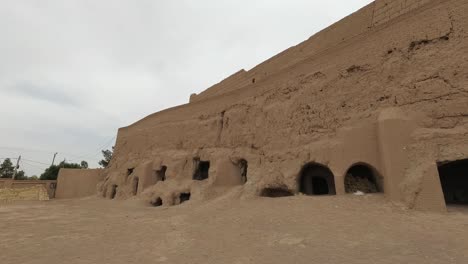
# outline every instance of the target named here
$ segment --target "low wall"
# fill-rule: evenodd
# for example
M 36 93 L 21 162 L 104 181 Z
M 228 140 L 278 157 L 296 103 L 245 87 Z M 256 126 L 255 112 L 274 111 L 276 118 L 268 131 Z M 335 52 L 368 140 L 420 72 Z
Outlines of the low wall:
M 96 187 L 98 183 L 102 180 L 103 174 L 103 169 L 61 169 L 58 176 L 56 198 L 60 199 L 69 198 L 78 198 L 90 196 L 96 194 Z
M 1 188 L 14 189 L 25 189 L 37 186 L 38 185 L 43 186 L 47 193 L 50 199 L 54 198 L 56 189 L 57 181 L 44 180 L 44 181 L 40 180 L 34 181 L 22 181 L 16 180 L 14 181 L 10 179 L 0 179 L 0 190 Z
M 46 189 L 45 189 L 44 185 L 39 184 L 34 186 L 22 188 L 0 188 L 0 201 L 4 202 L 17 201 L 44 201 L 49 200 L 49 196 Z

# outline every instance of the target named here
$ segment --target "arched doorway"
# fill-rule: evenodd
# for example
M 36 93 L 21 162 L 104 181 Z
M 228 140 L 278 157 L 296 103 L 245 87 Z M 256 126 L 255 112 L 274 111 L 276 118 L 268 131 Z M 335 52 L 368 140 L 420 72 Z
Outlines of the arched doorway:
M 241 180 L 244 185 L 247 181 L 247 176 L 248 164 L 247 160 L 244 159 L 240 159 L 242 160 L 239 160 L 238 165 L 240 172 Z
M 208 179 L 209 177 L 210 161 L 202 161 L 198 158 L 195 158 L 194 161 L 194 168 L 193 180 L 194 180 L 202 181 Z
M 354 193 L 359 191 L 365 193 L 375 193 L 382 192 L 383 190 L 380 178 L 380 176 L 374 168 L 367 164 L 363 163 L 357 163 L 349 168 L 346 173 L 344 181 L 345 185 L 345 193 Z
M 115 185 L 115 184 L 111 186 L 110 199 L 114 199 L 116 197 L 117 193 L 118 185 Z
M 161 166 L 161 169 L 156 171 L 155 170 L 155 174 L 156 182 L 163 181 L 167 180 L 166 179 L 166 176 L 167 166 Z
M 304 194 L 309 195 L 335 195 L 336 193 L 334 178 L 333 174 L 329 168 L 323 165 L 315 163 L 309 163 L 302 168 L 299 179 L 299 191 Z
M 443 191 L 445 200 L 447 205 L 453 204 L 458 205 L 468 205 L 468 159 L 461 160 L 448 162 L 438 163 L 438 170 Z

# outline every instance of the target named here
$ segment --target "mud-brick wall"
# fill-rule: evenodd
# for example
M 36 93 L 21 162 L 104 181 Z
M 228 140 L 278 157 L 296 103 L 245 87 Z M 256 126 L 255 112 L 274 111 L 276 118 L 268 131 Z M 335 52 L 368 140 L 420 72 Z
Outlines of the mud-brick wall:
M 242 69 L 229 77 L 207 89 L 200 94 L 193 94 L 190 98 L 190 102 L 194 102 L 210 97 L 215 96 L 219 94 L 228 92 L 233 90 L 237 87 L 239 87 L 247 85 L 247 78 L 248 80 L 247 72 L 243 69 Z
M 265 79 L 277 73 L 301 62 L 327 52 L 327 50 L 355 37 L 366 33 L 375 27 L 416 9 L 436 0 L 377 0 L 372 3 L 316 34 L 307 40 L 296 46 L 292 47 L 262 63 L 247 72 L 241 71 L 235 74 L 197 95 L 192 96 L 190 102 L 197 102 L 212 97 L 228 93 L 235 90 L 253 86 Z
M 42 201 L 49 200 L 49 195 L 43 184 L 25 188 L 0 188 L 0 201 L 7 201 L 5 202 L 14 201 Z
M 102 181 L 103 169 L 60 169 L 57 184 L 56 198 L 60 199 L 69 198 L 78 198 L 90 196 L 96 194 L 97 184 Z
M 4 179 L 0 179 L 0 188 L 19 189 L 25 189 L 33 187 L 40 185 L 44 187 L 44 188 L 47 192 L 50 199 L 54 198 L 55 196 L 56 185 L 56 181 L 46 180 L 23 180 L 19 181 L 19 180 Z
M 430 0 L 377 0 L 375 2 L 375 6 L 373 20 L 373 27 L 387 22 L 392 19 L 409 12 L 432 1 Z

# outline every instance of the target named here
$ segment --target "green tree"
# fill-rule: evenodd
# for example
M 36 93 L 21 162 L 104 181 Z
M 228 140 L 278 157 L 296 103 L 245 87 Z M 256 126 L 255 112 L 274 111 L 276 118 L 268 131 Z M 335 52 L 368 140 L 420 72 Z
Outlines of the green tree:
M 13 177 L 15 166 L 14 168 L 13 164 L 9 158 L 6 158 L 0 166 L 0 178 L 11 178 Z
M 36 175 L 32 175 L 34 176 L 30 176 L 29 179 L 30 180 L 39 180 L 39 177 Z
M 86 169 L 89 167 L 87 162 L 85 161 L 83 161 L 80 163 L 81 167 L 81 168 Z
M 104 159 L 103 159 L 97 163 L 100 165 L 104 168 L 106 168 L 109 164 L 111 160 L 113 155 L 114 147 L 112 147 L 112 150 L 102 150 L 102 152 Z
M 44 173 L 41 174 L 39 179 L 42 180 L 57 180 L 58 174 L 60 169 L 62 168 L 81 169 L 85 169 L 88 167 L 82 167 L 82 165 L 86 165 L 89 164 L 85 161 L 83 161 L 79 164 L 75 163 L 68 163 L 64 161 L 57 165 L 52 165 L 48 168 L 46 169 Z
M 11 161 L 11 159 L 5 159 L 3 163 L 0 166 L 0 178 L 12 178 L 14 174 L 15 168 L 15 167 Z M 28 179 L 24 171 L 20 170 L 16 172 L 15 180 L 26 180 Z M 19 169 L 19 168 L 20 167 L 16 168 Z
M 27 180 L 29 179 L 26 175 L 24 171 L 20 170 L 18 171 L 17 172 L 17 173 L 15 177 L 15 180 Z

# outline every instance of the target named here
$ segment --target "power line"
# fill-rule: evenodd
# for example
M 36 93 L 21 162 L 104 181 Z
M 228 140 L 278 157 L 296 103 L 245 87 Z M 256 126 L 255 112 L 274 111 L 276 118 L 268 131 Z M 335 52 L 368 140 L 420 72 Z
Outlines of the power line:
M 27 161 L 39 164 L 44 165 L 50 166 L 50 164 L 42 162 L 32 160 L 26 159 L 23 158 L 24 161 Z
M 77 159 L 87 158 L 91 159 L 95 159 L 97 155 L 99 155 L 103 149 L 104 149 L 110 146 L 114 140 L 115 140 L 116 136 L 112 136 L 112 138 L 108 139 L 106 139 L 105 143 L 100 145 L 100 147 L 96 150 L 92 152 L 88 152 L 88 154 L 80 155 L 79 155 L 63 152 L 60 153 L 68 156 L 71 156 Z M 11 150 L 13 150 L 25 152 L 39 152 L 51 154 L 55 154 L 57 152 L 55 151 L 46 150 L 40 149 L 32 149 L 28 148 L 16 147 L 0 146 L 0 149 Z
M 21 161 L 23 167 L 24 167 L 24 163 L 25 164 L 29 166 L 33 167 L 37 169 L 40 169 L 41 171 L 45 171 L 47 168 L 40 167 L 36 165 L 34 165 L 30 163 L 22 161 L 22 163 Z
M 50 166 L 50 164 L 42 162 L 31 160 L 22 158 L 21 160 L 24 161 L 26 161 L 38 164 L 45 165 L 48 167 Z M 0 158 L 1 159 L 5 160 L 6 159 L 14 160 L 18 160 L 18 158 Z
M 32 149 L 17 147 L 12 147 L 0 146 L 0 149 L 13 150 L 19 150 L 25 152 L 35 152 L 52 153 L 52 154 L 55 152 L 45 151 L 47 150 Z
M 80 156 L 76 156 L 74 157 L 78 159 L 85 158 L 89 158 L 93 159 L 97 157 L 96 156 L 100 154 L 103 149 L 108 147 L 112 144 L 116 137 L 117 136 L 113 136 L 110 140 L 106 141 L 106 143 L 102 145 L 95 151 L 91 153 L 84 155 Z M 94 154 L 92 153 L 97 153 L 92 157 L 90 156 Z
M 102 150 L 108 148 L 112 143 L 113 145 L 115 138 L 116 140 L 116 135 L 103 143 L 98 149 L 91 153 L 84 155 L 77 156 L 73 154 L 62 152 L 60 153 L 77 158 L 72 160 L 68 159 L 69 162 L 80 164 L 81 161 L 76 160 L 82 160 L 83 158 L 90 159 L 87 161 L 96 162 L 98 160 L 97 156 L 100 155 Z M 27 159 L 22 158 L 21 163 L 22 165 L 26 164 L 41 170 L 47 169 L 51 165 L 48 163 Z M 39 152 L 51 154 L 55 154 L 56 152 L 49 151 L 40 149 L 31 149 L 18 147 L 14 147 L 0 146 L 0 149 L 12 150 L 28 152 Z M 10 159 L 11 160 L 18 160 L 18 158 L 0 158 L 0 160 Z M 37 165 L 30 164 L 32 163 Z M 94 156 L 92 156 L 93 154 L 94 152 Z M 24 163 L 22 162 L 24 159 Z

